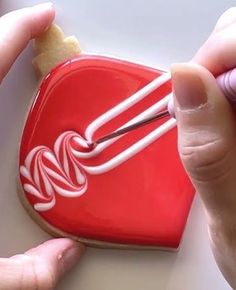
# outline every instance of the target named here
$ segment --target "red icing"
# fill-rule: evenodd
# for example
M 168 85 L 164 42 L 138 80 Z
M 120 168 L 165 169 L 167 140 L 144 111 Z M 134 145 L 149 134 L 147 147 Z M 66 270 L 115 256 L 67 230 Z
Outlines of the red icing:
M 55 194 L 56 202 L 54 207 L 47 211 L 38 212 L 42 218 L 54 226 L 66 232 L 80 237 L 110 242 L 126 244 L 151 245 L 176 248 L 179 244 L 190 208 L 193 196 L 193 188 L 184 171 L 178 156 L 176 142 L 176 129 L 172 129 L 142 151 L 124 163 L 110 171 L 100 175 L 91 175 L 87 173 L 88 188 L 86 192 L 79 197 L 70 198 Z M 128 97 L 162 73 L 154 69 L 131 63 L 103 57 L 93 56 L 80 56 L 64 63 L 53 70 L 43 82 L 32 106 L 27 119 L 22 138 L 20 153 L 20 165 L 24 165 L 25 159 L 28 154 L 34 147 L 42 145 L 46 146 L 53 150 L 53 146 L 59 135 L 66 131 L 74 131 L 83 136 L 86 128 L 93 120 Z M 171 91 L 171 83 L 167 83 L 155 92 L 98 130 L 94 137 L 96 139 L 112 131 L 166 95 Z M 96 165 L 108 160 L 150 132 L 166 120 L 162 120 L 132 132 L 123 137 L 108 148 L 98 156 L 81 162 L 87 165 Z M 26 197 L 32 205 L 43 200 L 26 192 Z M 21 175 L 21 181 L 24 185 L 28 180 Z

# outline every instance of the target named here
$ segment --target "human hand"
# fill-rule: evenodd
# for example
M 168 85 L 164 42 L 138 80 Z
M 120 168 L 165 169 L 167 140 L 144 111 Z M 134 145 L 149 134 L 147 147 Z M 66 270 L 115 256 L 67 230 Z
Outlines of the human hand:
M 23 289 L 26 290 L 38 289 L 43 290 L 52 290 L 58 281 L 79 259 L 84 249 L 83 246 L 69 239 L 54 239 L 26 252 L 26 253 L 14 256 L 8 259 L 0 258 L 0 289 L 9 290 Z M 18 55 L 26 46 L 30 40 L 40 34 L 50 25 L 54 18 L 54 11 L 51 4 L 45 4 L 12 12 L 0 18 L 0 83 L 6 75 L 11 66 Z
M 173 88 L 175 95 L 175 111 L 178 127 L 178 143 L 179 153 L 185 168 L 202 200 L 206 213 L 212 249 L 217 263 L 223 274 L 232 287 L 236 290 L 236 123 L 235 112 L 218 86 L 214 77 L 236 66 L 236 39 L 235 35 L 236 25 L 236 7 L 225 12 L 218 22 L 212 34 L 189 64 L 176 64 L 172 66 L 172 74 Z

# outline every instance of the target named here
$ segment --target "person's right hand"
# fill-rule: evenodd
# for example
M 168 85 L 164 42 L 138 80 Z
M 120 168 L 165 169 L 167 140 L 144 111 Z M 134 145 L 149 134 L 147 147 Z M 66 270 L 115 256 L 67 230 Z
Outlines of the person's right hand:
M 172 78 L 175 97 L 175 111 L 178 128 L 178 142 L 179 154 L 195 188 L 200 195 L 203 202 L 206 213 L 211 243 L 216 260 L 223 274 L 232 287 L 236 290 L 236 117 L 235 112 L 218 86 L 215 77 L 224 72 L 236 66 L 236 7 L 227 11 L 219 20 L 212 34 L 189 64 L 176 64 L 172 66 Z

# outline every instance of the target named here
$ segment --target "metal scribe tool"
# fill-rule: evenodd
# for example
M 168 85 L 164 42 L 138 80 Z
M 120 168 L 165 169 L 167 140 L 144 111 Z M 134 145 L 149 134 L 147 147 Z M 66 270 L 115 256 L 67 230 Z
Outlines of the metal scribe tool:
M 92 148 L 96 147 L 99 144 L 127 133 L 137 129 L 151 123 L 168 116 L 175 117 L 173 101 L 173 97 L 171 97 L 168 105 L 168 109 L 157 113 L 152 116 L 145 118 L 142 120 L 128 126 L 117 130 L 98 139 L 94 141 L 89 143 L 89 147 Z M 216 78 L 216 80 L 220 88 L 227 98 L 230 103 L 235 106 L 236 102 L 236 68 L 233 69 L 228 71 L 222 74 Z

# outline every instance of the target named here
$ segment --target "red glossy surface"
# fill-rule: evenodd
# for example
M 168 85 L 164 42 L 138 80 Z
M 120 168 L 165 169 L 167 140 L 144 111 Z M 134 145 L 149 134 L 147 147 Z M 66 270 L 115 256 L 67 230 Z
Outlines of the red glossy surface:
M 80 237 L 125 244 L 154 245 L 168 247 L 178 247 L 185 225 L 193 197 L 193 189 L 183 169 L 177 153 L 176 136 L 176 129 L 173 129 L 126 162 L 114 169 L 103 174 L 94 176 L 87 174 L 88 180 L 88 189 L 81 197 L 71 198 L 56 195 L 56 204 L 52 209 L 39 213 L 43 219 L 62 230 Z M 28 116 L 22 138 L 20 154 L 20 165 L 23 165 L 27 155 L 35 146 L 44 145 L 52 148 L 57 137 L 66 130 L 74 130 L 83 136 L 85 129 L 94 119 L 126 98 L 160 74 L 157 70 L 131 63 L 102 57 L 90 56 L 81 56 L 63 64 L 54 69 L 42 84 Z M 155 92 L 101 128 L 95 135 L 95 139 L 110 132 L 138 113 L 157 101 L 171 91 L 171 84 L 167 83 Z M 129 146 L 155 128 L 164 121 L 160 121 L 137 130 L 123 137 L 97 157 L 83 162 L 87 164 L 99 164 L 109 159 Z M 31 204 L 39 203 L 39 199 L 25 192 L 27 198 Z M 25 178 L 21 176 L 22 183 L 26 182 Z

